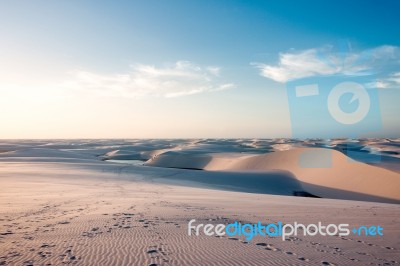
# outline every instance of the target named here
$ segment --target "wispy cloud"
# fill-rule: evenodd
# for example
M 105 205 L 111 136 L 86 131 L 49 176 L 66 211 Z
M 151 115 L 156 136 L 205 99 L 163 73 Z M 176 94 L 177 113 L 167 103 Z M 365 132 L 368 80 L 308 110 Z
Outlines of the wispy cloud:
M 158 67 L 151 65 L 146 65 L 140 64 L 136 65 L 132 65 L 127 73 L 117 74 L 100 74 L 89 71 L 77 70 L 72 72 L 71 79 L 63 84 L 64 87 L 95 94 L 100 96 L 131 97 L 133 98 L 146 96 L 175 97 L 200 93 L 225 90 L 234 87 L 233 83 L 220 82 L 220 76 L 221 68 L 214 66 L 207 66 L 203 67 L 188 61 L 179 61 L 174 64 L 162 67 Z
M 399 60 L 399 47 L 385 45 L 370 49 L 358 52 L 346 51 L 334 51 L 333 46 L 328 46 L 298 51 L 293 51 L 279 54 L 279 59 L 278 64 L 250 63 L 260 70 L 260 75 L 278 82 L 285 82 L 289 80 L 320 75 L 331 75 L 336 74 L 353 75 L 371 73 L 381 66 L 385 65 L 389 61 Z
M 376 88 L 387 89 L 400 88 L 400 72 L 396 72 L 389 75 L 388 77 L 380 79 L 377 80 L 375 85 Z

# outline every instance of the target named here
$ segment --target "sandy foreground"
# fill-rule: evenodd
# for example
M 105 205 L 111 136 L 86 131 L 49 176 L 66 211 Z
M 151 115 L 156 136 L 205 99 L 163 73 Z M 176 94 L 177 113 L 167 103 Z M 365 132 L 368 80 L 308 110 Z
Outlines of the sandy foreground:
M 214 176 L 225 183 L 229 173 L 210 172 L 131 165 L 95 160 L 88 156 L 77 153 L 70 154 L 42 149 L 28 149 L 17 152 L 4 149 L 0 157 L 0 265 L 61 265 L 65 264 L 88 265 L 332 265 L 398 265 L 400 261 L 400 205 L 376 202 L 285 196 L 286 191 L 277 185 L 278 195 L 252 193 L 250 184 L 244 192 L 233 186 L 230 192 L 227 187 L 209 186 L 199 183 L 194 186 L 189 186 L 196 176 L 207 178 Z M 351 227 L 378 225 L 384 228 L 384 236 L 359 236 L 352 234 L 347 237 L 335 236 L 303 236 L 291 237 L 283 241 L 280 237 L 256 236 L 249 242 L 243 237 L 188 236 L 188 222 L 195 218 L 197 223 L 225 224 L 236 221 L 255 223 L 259 221 L 270 223 L 279 221 L 290 223 L 348 223 Z M 267 176 L 274 178 L 279 177 L 281 173 L 270 172 Z M 249 178 L 259 178 L 256 173 L 249 173 Z M 287 179 L 283 184 L 299 185 Z M 180 181 L 186 176 L 190 177 L 186 183 Z

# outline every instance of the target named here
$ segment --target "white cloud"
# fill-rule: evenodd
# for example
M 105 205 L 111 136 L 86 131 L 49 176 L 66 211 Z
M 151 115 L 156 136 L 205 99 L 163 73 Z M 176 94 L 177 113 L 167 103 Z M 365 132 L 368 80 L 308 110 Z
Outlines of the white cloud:
M 207 67 L 207 70 L 212 74 L 216 76 L 219 76 L 220 72 L 220 68 L 219 67 L 211 66 L 212 67 Z
M 400 72 L 399 72 L 392 74 L 389 78 L 388 80 L 396 84 L 396 85 L 400 85 Z
M 77 70 L 72 72 L 72 79 L 62 85 L 65 87 L 94 94 L 104 96 L 129 97 L 155 96 L 166 97 L 175 97 L 200 93 L 205 92 L 218 91 L 228 89 L 234 87 L 234 84 L 221 82 L 219 81 L 220 67 L 211 66 L 203 67 L 187 61 L 178 61 L 175 64 L 163 67 L 157 67 L 150 65 L 132 65 L 127 73 L 121 74 L 100 74 L 87 71 Z
M 372 84 L 377 88 L 384 89 L 392 89 L 394 88 L 399 89 L 400 87 L 400 72 L 396 72 L 389 75 L 388 77 L 380 79 L 377 80 L 376 84 Z M 372 85 L 371 87 L 373 87 Z
M 279 62 L 275 65 L 260 63 L 251 63 L 260 70 L 260 75 L 278 82 L 285 82 L 289 80 L 320 75 L 328 75 L 339 74 L 350 75 L 367 74 L 379 67 L 385 64 L 389 60 L 398 59 L 399 55 L 399 47 L 385 45 L 359 52 L 335 52 L 331 46 L 284 53 L 279 53 Z

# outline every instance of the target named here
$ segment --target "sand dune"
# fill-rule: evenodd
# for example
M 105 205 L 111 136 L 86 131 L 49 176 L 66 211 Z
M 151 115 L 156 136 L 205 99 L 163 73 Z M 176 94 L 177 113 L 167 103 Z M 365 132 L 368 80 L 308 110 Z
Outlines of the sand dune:
M 169 169 L 165 174 L 154 179 L 159 182 L 164 182 L 168 184 L 192 186 L 193 187 L 211 188 L 228 191 L 234 191 L 250 193 L 255 193 L 292 196 L 296 195 L 301 196 L 312 196 L 305 193 L 305 191 L 301 183 L 294 175 L 289 172 L 280 170 L 271 170 L 259 172 L 242 172 L 238 171 L 234 172 L 224 171 L 190 171 L 183 169 Z
M 292 197 L 275 195 L 233 192 L 166 184 L 153 181 L 180 172 L 182 180 L 192 173 L 214 174 L 212 171 L 200 171 L 146 167 L 133 167 L 99 161 L 94 167 L 88 167 L 85 161 L 41 163 L 29 161 L 25 162 L 0 162 L 0 264 L 5 265 L 187 265 L 360 265 L 376 264 L 398 265 L 400 261 L 398 238 L 399 234 L 400 210 L 399 205 L 365 202 Z M 379 225 L 385 228 L 385 237 L 370 237 L 353 235 L 346 237 L 305 236 L 301 234 L 283 241 L 278 237 L 267 237 L 257 236 L 249 242 L 243 237 L 208 237 L 203 235 L 196 237 L 187 235 L 187 222 L 194 218 L 200 223 L 225 223 L 239 221 L 255 223 L 259 221 L 292 223 L 296 221 L 304 223 L 348 223 L 352 226 Z M 224 177 L 216 177 L 226 183 L 229 179 L 242 178 L 238 173 L 229 176 L 226 172 L 218 172 Z M 139 168 L 147 173 L 144 180 Z M 291 180 L 284 180 L 285 185 Z
M 75 140 L 70 142 L 66 141 L 36 141 L 6 142 L 0 144 L 0 149 L 7 152 L 0 154 L 0 161 L 63 162 L 73 163 L 83 159 L 89 164 L 98 164 L 100 160 L 130 160 L 149 161 L 144 165 L 163 167 L 206 170 L 209 174 L 186 172 L 184 176 L 179 176 L 179 182 L 194 182 L 203 186 L 239 191 L 288 195 L 295 192 L 281 189 L 282 183 L 278 187 L 274 187 L 278 170 L 280 176 L 285 176 L 284 180 L 291 180 L 287 187 L 292 188 L 293 175 L 302 190 L 318 197 L 399 203 L 399 158 L 362 151 L 365 145 L 383 145 L 394 152 L 399 144 L 397 140 L 380 139 L 372 140 L 311 140 L 303 141 L 280 139 L 277 140 L 133 140 L 125 141 L 113 140 L 109 141 Z M 362 161 L 371 157 L 381 159 L 374 163 L 377 167 L 353 161 L 336 149 L 344 152 L 351 150 L 350 155 Z M 312 147 L 332 146 L 332 149 L 314 148 L 300 148 L 305 146 Z M 141 168 L 133 170 L 146 173 L 154 170 Z M 290 150 L 271 152 L 278 147 Z M 251 174 L 252 171 L 262 172 L 264 177 L 260 178 L 261 174 Z M 254 180 L 260 182 L 259 186 L 253 186 Z M 229 176 L 242 177 L 229 180 Z M 174 179 L 174 175 L 170 175 L 168 179 Z M 398 172 L 388 171 L 382 167 Z M 326 164 L 332 161 L 332 165 Z
M 75 140 L 71 141 L 34 141 L 9 142 L 0 144 L 1 149 L 9 151 L 0 155 L 0 265 L 258 265 L 396 265 L 400 264 L 399 243 L 400 205 L 380 203 L 290 196 L 295 191 L 305 190 L 330 197 L 390 202 L 390 199 L 378 196 L 396 190 L 398 174 L 365 164 L 352 162 L 340 152 L 324 149 L 292 148 L 288 151 L 265 153 L 273 150 L 270 145 L 292 143 L 287 140 L 258 140 L 256 145 L 245 145 L 255 140 L 155 140 L 103 141 Z M 384 237 L 371 237 L 352 234 L 347 237 L 306 236 L 301 234 L 283 241 L 278 237 L 256 236 L 249 242 L 243 236 L 227 237 L 187 236 L 187 222 L 194 218 L 199 223 L 226 224 L 234 221 L 282 223 L 347 223 L 352 227 L 379 225 L 384 228 Z M 102 161 L 106 158 L 132 157 L 144 154 L 152 156 L 147 166 Z M 382 180 L 392 178 L 392 191 L 385 182 L 380 182 L 373 191 L 375 195 L 342 190 L 349 188 L 365 192 L 378 180 Z M 331 157 L 333 163 L 331 168 L 315 168 L 316 164 L 324 167 Z M 166 167 L 205 169 L 201 171 Z M 294 145 L 314 145 L 314 141 Z
M 393 202 L 400 202 L 400 174 L 394 172 L 355 161 L 335 150 L 316 148 L 297 148 L 292 150 L 270 153 L 263 155 L 255 155 L 235 156 L 219 154 L 197 155 L 169 153 L 162 154 L 145 164 L 147 165 L 165 167 L 187 168 L 220 171 L 251 171 L 284 170 L 290 172 L 299 180 L 306 191 L 310 193 L 321 197 L 338 198 L 357 200 L 375 200 Z
M 176 168 L 188 169 L 207 170 L 230 170 L 232 165 L 245 158 L 251 158 L 256 155 L 251 154 L 245 155 L 237 153 L 216 153 L 210 154 L 198 153 L 191 151 L 187 151 L 175 152 L 167 152 L 160 154 L 146 162 L 145 165 L 150 166 L 154 166 Z M 244 169 L 236 169 L 239 170 L 246 170 Z
M 30 148 L 26 149 L 21 149 L 7 153 L 7 157 L 41 157 L 62 158 L 77 158 L 82 159 L 89 158 L 86 155 L 72 152 L 68 151 L 52 149 L 44 148 Z

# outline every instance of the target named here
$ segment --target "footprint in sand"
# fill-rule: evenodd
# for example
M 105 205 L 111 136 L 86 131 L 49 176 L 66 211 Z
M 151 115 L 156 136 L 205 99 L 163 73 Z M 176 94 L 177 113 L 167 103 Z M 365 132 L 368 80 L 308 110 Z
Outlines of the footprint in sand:
M 336 264 L 324 261 L 323 260 L 322 265 L 335 266 Z
M 30 261 L 25 261 L 24 264 L 24 266 L 33 266 L 33 260 L 28 260 Z
M 152 250 L 148 250 L 147 253 L 150 254 L 157 253 L 158 251 L 154 249 L 150 249 Z
M 363 252 L 356 252 L 357 254 L 367 256 L 371 256 L 371 254 Z
M 156 245 L 152 245 L 154 246 L 149 246 L 149 248 L 147 252 L 145 253 L 150 254 L 158 253 L 159 249 L 158 250 Z
M 272 246 L 274 245 L 269 245 L 269 243 L 265 249 L 269 251 L 275 251 L 273 252 L 279 251 L 279 249 L 274 247 Z
M 48 251 L 40 251 L 37 253 L 40 257 L 44 258 L 49 257 L 51 257 L 51 255 L 52 253 Z
M 64 259 L 62 261 L 63 265 L 64 264 L 76 263 L 77 257 L 73 255 L 64 255 Z

